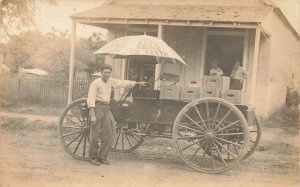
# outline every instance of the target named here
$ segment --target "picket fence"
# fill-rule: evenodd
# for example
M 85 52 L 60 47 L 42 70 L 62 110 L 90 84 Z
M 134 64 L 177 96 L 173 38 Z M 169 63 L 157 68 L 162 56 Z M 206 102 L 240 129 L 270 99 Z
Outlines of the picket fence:
M 68 85 L 68 81 L 67 76 L 63 78 L 51 75 L 47 76 L 41 76 L 26 74 L 22 75 L 16 75 L 6 76 L 0 77 L 0 98 L 3 100 L 9 101 L 14 103 L 18 102 L 37 103 L 49 105 L 67 105 Z M 92 79 L 86 78 L 75 78 L 73 82 L 73 100 L 74 100 L 87 95 L 88 89 Z

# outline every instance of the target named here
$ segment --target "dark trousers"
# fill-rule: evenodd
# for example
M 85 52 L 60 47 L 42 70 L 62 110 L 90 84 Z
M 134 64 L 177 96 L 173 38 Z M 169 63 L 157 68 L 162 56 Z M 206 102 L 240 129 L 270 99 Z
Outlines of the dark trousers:
M 109 105 L 101 105 L 103 104 L 97 102 L 95 107 L 96 123 L 91 123 L 90 130 L 90 142 L 89 155 L 91 159 L 97 159 L 95 158 L 103 159 L 107 159 L 108 153 L 110 150 L 112 146 L 114 140 L 115 130 L 115 122 L 112 114 L 109 109 Z M 100 150 L 99 152 L 99 139 L 101 143 Z
M 242 90 L 243 88 L 243 80 L 237 79 L 235 79 L 231 78 L 230 89 L 235 90 Z

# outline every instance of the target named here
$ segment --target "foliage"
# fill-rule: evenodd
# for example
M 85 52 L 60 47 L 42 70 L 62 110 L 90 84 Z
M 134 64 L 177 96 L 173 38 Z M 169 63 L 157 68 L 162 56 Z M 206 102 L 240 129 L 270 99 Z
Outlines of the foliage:
M 10 34 L 9 34 L 11 30 L 19 30 L 23 28 L 24 27 L 29 27 L 33 25 L 34 23 L 34 11 L 36 7 L 35 4 L 38 1 L 34 0 L 1 0 L 0 3 L 0 30 L 4 30 L 6 34 L 6 35 L 10 36 Z M 43 2 L 51 4 L 55 4 L 56 0 L 45 0 L 41 2 Z
M 60 31 L 53 28 L 51 32 L 44 34 L 34 31 L 30 31 L 11 36 L 11 37 L 6 46 L 7 55 L 5 61 L 8 66 L 16 73 L 20 67 L 26 68 L 31 67 L 40 68 L 48 71 L 54 74 L 66 75 L 68 74 L 70 53 L 70 35 L 68 31 Z M 102 38 L 102 35 L 95 34 L 87 39 L 81 38 L 76 42 L 75 70 L 82 70 L 91 72 L 95 71 L 98 67 L 103 61 L 102 57 L 95 56 L 93 53 L 95 48 L 104 45 L 105 43 Z M 91 38 L 95 36 L 97 36 L 96 41 Z
M 299 105 L 300 101 L 299 93 L 297 91 L 288 89 L 287 95 L 286 98 L 286 103 L 288 107 L 292 107 L 295 106 L 297 107 Z

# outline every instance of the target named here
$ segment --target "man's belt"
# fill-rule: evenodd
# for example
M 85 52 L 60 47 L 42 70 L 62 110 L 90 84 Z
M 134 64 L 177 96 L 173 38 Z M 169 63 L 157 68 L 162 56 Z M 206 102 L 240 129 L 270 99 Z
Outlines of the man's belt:
M 109 103 L 107 102 L 100 101 L 96 101 L 96 104 L 101 104 L 102 105 L 109 106 Z

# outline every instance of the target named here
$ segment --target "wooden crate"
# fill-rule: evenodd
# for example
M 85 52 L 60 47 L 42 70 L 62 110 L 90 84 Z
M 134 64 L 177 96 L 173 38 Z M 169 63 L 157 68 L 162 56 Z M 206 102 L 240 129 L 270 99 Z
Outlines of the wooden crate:
M 200 87 L 182 87 L 180 94 L 180 100 L 185 101 L 191 101 L 200 97 Z
M 241 90 L 222 90 L 221 93 L 221 98 L 222 98 L 234 104 L 240 104 L 241 102 Z
M 159 98 L 162 99 L 175 100 L 179 100 L 180 98 L 180 93 L 181 87 L 179 86 L 162 86 L 160 90 L 160 94 Z
M 216 88 L 202 88 L 200 92 L 200 97 L 220 97 L 220 90 Z
M 188 80 L 187 85 L 187 86 L 192 87 L 201 87 L 201 82 L 199 77 L 188 77 L 187 82 Z
M 203 80 L 203 87 L 208 88 L 216 88 L 221 90 L 225 89 L 223 90 L 229 90 L 230 82 L 230 77 L 222 76 L 212 76 L 204 75 Z

